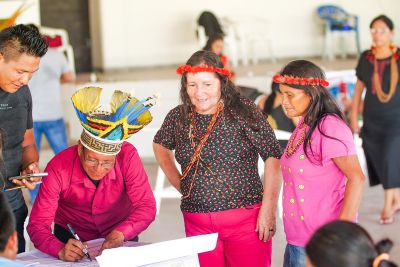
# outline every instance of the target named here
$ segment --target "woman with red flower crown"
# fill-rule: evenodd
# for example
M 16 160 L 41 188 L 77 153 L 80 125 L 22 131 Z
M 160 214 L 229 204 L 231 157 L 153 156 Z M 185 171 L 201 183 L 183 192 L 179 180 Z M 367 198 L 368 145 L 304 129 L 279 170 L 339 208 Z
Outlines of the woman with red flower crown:
M 394 222 L 394 215 L 396 211 L 400 211 L 400 166 L 399 162 L 400 154 L 400 104 L 399 61 L 400 53 L 398 48 L 392 44 L 393 31 L 394 27 L 393 23 L 386 15 L 380 15 L 372 20 L 370 24 L 370 30 L 373 42 L 374 43 L 370 50 L 365 51 L 360 58 L 356 70 L 357 81 L 353 98 L 351 118 L 351 126 L 354 133 L 359 133 L 363 141 L 363 147 L 366 159 L 370 184 L 371 186 L 382 184 L 384 191 L 384 206 L 380 216 L 380 224 L 389 224 Z M 363 116 L 363 125 L 361 131 L 358 126 L 358 111 L 364 88 L 366 88 Z
M 275 217 L 277 200 L 281 183 L 279 161 L 281 150 L 273 131 L 262 112 L 249 100 L 241 96 L 230 79 L 231 73 L 225 69 L 218 55 L 209 51 L 198 51 L 191 56 L 186 64 L 177 69 L 177 73 L 182 75 L 180 95 L 182 104 L 176 107 L 169 112 L 154 139 L 153 147 L 157 161 L 171 183 L 182 195 L 181 207 L 187 237 L 218 232 L 217 247 L 212 251 L 199 254 L 200 267 L 267 267 L 271 265 L 272 238 L 276 230 L 276 222 Z M 264 187 L 262 183 L 258 171 L 257 165 L 260 155 L 265 163 L 264 170 Z M 176 169 L 175 160 L 181 165 L 181 170 Z
M 365 178 L 362 172 L 357 156 L 351 131 L 346 122 L 343 114 L 326 88 L 328 84 L 323 71 L 313 63 L 305 60 L 297 60 L 291 62 L 283 68 L 281 72 L 273 77 L 273 81 L 279 84 L 279 88 L 282 95 L 282 105 L 288 117 L 300 117 L 300 121 L 290 138 L 280 162 L 284 181 L 282 193 L 283 220 L 287 243 L 284 256 L 284 267 L 300 267 L 305 266 L 305 245 L 317 229 L 326 223 L 338 219 L 355 221 L 360 203 Z

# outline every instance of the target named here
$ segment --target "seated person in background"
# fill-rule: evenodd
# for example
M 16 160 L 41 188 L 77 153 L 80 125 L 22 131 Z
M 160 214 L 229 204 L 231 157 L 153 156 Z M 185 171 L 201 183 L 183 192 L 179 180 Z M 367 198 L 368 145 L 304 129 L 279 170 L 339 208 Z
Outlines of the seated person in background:
M 294 118 L 292 119 L 286 116 L 285 112 L 282 106 L 282 96 L 279 90 L 279 85 L 272 81 L 271 88 L 272 93 L 268 96 L 254 88 L 239 86 L 240 93 L 246 97 L 254 101 L 257 106 L 265 113 L 268 115 L 268 121 L 272 128 L 280 130 L 289 132 L 293 132 L 300 118 Z M 286 147 L 288 140 L 278 140 L 283 150 Z
M 7 200 L 2 192 L 0 192 L 0 266 L 5 267 L 19 267 L 24 265 L 11 261 L 16 259 L 18 248 L 18 242 L 17 233 L 15 227 L 15 219 L 13 214 L 10 208 Z
M 137 241 L 137 235 L 146 229 L 155 218 L 156 209 L 154 197 L 146 174 L 136 148 L 125 140 L 148 124 L 152 119 L 149 109 L 151 104 L 144 106 L 144 101 L 140 102 L 128 94 L 120 91 L 115 91 L 110 102 L 112 113 L 98 109 L 102 88 L 88 87 L 78 91 L 71 97 L 74 107 L 84 129 L 78 144 L 71 147 L 59 153 L 50 161 L 45 170 L 49 174 L 44 179 L 33 206 L 27 230 L 35 247 L 45 253 L 66 261 L 76 261 L 84 258 L 82 243 L 74 239 L 68 231 L 67 224 L 71 224 L 82 241 L 105 238 L 100 250 L 121 246 L 124 241 L 130 240 Z M 51 230 L 51 226 L 54 221 L 54 236 Z
M 213 52 L 219 56 L 221 61 L 223 64 L 225 69 L 229 70 L 232 74 L 232 75 L 231 79 L 234 80 L 235 76 L 234 72 L 232 72 L 232 70 L 229 64 L 229 61 L 227 56 L 223 54 L 224 46 L 224 39 L 223 34 L 216 34 L 210 36 L 203 50 L 209 51 Z
M 316 231 L 306 245 L 307 262 L 306 267 L 334 267 L 338 266 L 343 267 L 395 267 L 398 266 L 389 260 L 389 252 L 393 245 L 392 241 L 388 239 L 384 239 L 375 244 L 367 231 L 357 224 L 346 221 L 334 221 L 323 226 Z

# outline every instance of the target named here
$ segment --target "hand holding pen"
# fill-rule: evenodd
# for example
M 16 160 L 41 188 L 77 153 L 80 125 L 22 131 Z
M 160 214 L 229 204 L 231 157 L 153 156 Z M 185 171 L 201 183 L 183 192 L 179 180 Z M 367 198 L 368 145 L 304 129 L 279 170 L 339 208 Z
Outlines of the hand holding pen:
M 66 244 L 65 244 L 64 248 L 59 251 L 58 255 L 59 259 L 66 261 L 76 261 L 80 260 L 85 256 L 86 256 L 91 260 L 92 260 L 88 252 L 86 247 L 81 241 L 79 237 L 70 225 L 69 224 L 67 225 L 75 239 L 70 238 Z
M 67 226 L 69 229 L 71 233 L 77 241 L 78 240 L 83 246 L 83 244 L 79 237 L 75 231 L 70 224 L 67 224 Z M 84 248 L 82 250 L 86 257 L 88 257 L 91 262 L 92 260 L 90 256 L 86 247 L 85 245 Z

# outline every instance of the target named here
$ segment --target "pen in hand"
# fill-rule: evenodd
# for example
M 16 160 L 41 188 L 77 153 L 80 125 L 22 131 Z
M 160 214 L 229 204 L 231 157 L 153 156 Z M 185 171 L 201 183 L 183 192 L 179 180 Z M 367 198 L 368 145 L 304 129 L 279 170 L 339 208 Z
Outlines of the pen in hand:
M 69 229 L 69 230 L 75 239 L 81 242 L 82 244 L 82 242 L 77 234 L 70 224 L 67 224 L 67 226 Z M 88 251 L 85 246 L 84 246 L 83 250 L 82 250 L 86 257 L 88 257 L 91 262 L 92 260 L 88 252 Z

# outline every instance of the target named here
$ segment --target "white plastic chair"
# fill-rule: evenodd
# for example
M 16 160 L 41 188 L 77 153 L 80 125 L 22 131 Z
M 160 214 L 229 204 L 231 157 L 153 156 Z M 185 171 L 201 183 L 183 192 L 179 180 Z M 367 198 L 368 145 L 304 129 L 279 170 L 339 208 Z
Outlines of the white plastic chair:
M 234 26 L 230 21 L 225 18 L 221 18 L 221 24 L 223 28 L 225 34 L 224 39 L 224 48 L 228 57 L 230 61 L 230 63 L 233 67 L 237 67 L 239 62 L 238 43 L 235 31 Z
M 213 21 L 218 24 L 224 34 L 224 38 L 225 52 L 230 60 L 230 64 L 234 67 L 238 67 L 238 48 L 237 39 L 235 33 L 235 31 L 230 22 L 224 19 L 218 19 L 215 15 L 208 11 L 204 11 L 200 16 L 197 22 L 196 30 L 199 44 L 201 48 L 204 47 L 208 39 L 207 34 L 211 34 L 202 26 L 204 22 L 200 22 L 202 16 L 206 16 Z
M 255 18 L 246 16 L 236 16 L 231 18 L 223 18 L 223 21 L 230 26 L 232 30 L 235 37 L 236 42 L 239 49 L 240 59 L 243 65 L 247 65 L 250 57 L 253 64 L 257 63 L 260 57 L 259 51 L 263 48 L 267 48 L 269 56 L 272 62 L 276 61 L 274 53 L 272 47 L 272 39 L 269 33 L 269 25 L 267 20 L 259 18 Z
M 206 33 L 204 27 L 200 25 L 197 24 L 196 27 L 196 31 L 197 35 L 198 45 L 199 49 L 201 49 L 206 45 L 207 39 Z
M 346 49 L 349 46 L 345 44 L 346 37 L 349 33 L 354 34 L 356 47 L 358 56 L 361 52 L 360 37 L 359 38 L 358 15 L 350 14 L 340 7 L 335 5 L 322 5 L 317 8 L 317 14 L 324 23 L 325 32 L 324 49 L 323 54 L 323 58 L 328 58 L 329 60 L 333 60 L 335 56 L 334 51 L 333 38 L 334 33 L 339 34 L 340 39 L 342 59 L 346 57 Z
M 168 180 L 165 174 L 161 168 L 160 165 L 157 170 L 157 175 L 155 187 L 153 193 L 156 201 L 156 205 L 157 215 L 159 214 L 161 206 L 161 202 L 163 198 L 169 198 L 167 199 L 174 198 L 179 198 L 182 196 L 181 195 L 174 187 L 170 185 L 164 188 L 165 180 Z M 180 164 L 175 161 L 176 166 L 179 168 Z
M 69 64 L 71 69 L 75 74 L 75 65 L 74 54 L 73 49 L 70 43 L 68 34 L 66 30 L 57 28 L 44 27 L 40 27 L 40 30 L 43 35 L 46 35 L 54 38 L 56 36 L 60 36 L 62 45 L 56 48 L 57 49 L 62 52 L 65 53 Z
M 258 51 L 263 48 L 266 48 L 270 59 L 274 64 L 276 61 L 275 55 L 273 51 L 272 44 L 272 39 L 269 33 L 268 22 L 263 20 L 253 20 L 251 28 L 246 31 L 246 37 L 247 41 L 248 51 L 252 64 L 257 64 L 260 57 L 260 53 Z

